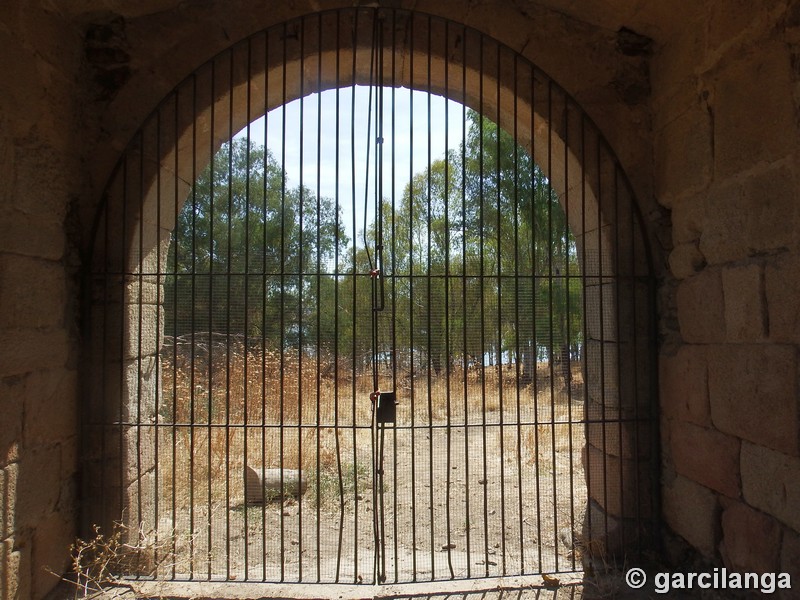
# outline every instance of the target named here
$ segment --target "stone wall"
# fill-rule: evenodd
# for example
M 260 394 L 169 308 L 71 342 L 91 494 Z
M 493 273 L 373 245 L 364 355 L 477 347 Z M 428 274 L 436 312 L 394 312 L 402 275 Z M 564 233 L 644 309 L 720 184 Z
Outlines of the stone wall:
M 652 69 L 657 198 L 671 210 L 673 249 L 668 259 L 675 285 L 673 314 L 678 326 L 667 334 L 660 361 L 662 418 L 664 515 L 667 526 L 710 560 L 736 570 L 787 571 L 800 582 L 800 483 L 800 443 L 798 411 L 798 375 L 800 248 L 797 211 L 798 175 L 800 8 L 796 3 L 761 2 L 756 6 L 721 1 L 710 3 L 703 15 L 668 42 L 653 59 Z
M 81 56 L 81 34 L 78 28 L 64 23 L 60 16 L 30 7 L 23 11 L 16 3 L 4 3 L 0 11 L 0 197 L 0 598 L 39 598 L 58 581 L 44 569 L 62 572 L 68 567 L 69 549 L 77 531 L 78 397 L 78 292 L 77 227 L 72 206 L 80 188 L 81 166 L 76 146 L 80 112 L 75 89 Z

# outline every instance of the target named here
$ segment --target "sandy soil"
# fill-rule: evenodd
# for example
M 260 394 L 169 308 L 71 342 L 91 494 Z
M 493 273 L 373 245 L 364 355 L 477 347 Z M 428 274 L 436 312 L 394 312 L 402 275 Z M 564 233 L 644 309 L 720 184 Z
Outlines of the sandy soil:
M 387 583 L 505 576 L 581 570 L 580 555 L 576 552 L 585 508 L 586 489 L 581 461 L 584 436 L 581 404 L 549 392 L 540 396 L 538 421 L 532 408 L 512 406 L 478 415 L 452 417 L 449 427 L 446 416 L 412 424 L 409 411 L 399 406 L 396 426 L 387 425 L 383 431 L 383 476 L 376 475 L 374 490 L 371 463 L 381 441 L 368 427 L 340 429 L 341 490 L 337 468 L 305 471 L 309 486 L 303 497 L 244 507 L 240 494 L 232 494 L 229 504 L 197 502 L 193 511 L 194 535 L 190 540 L 179 532 L 191 530 L 190 515 L 183 510 L 174 522 L 179 558 L 175 566 L 174 577 L 257 581 L 371 583 L 383 573 Z M 335 436 L 329 431 L 319 431 L 320 447 L 329 464 Z M 306 452 L 315 452 L 314 431 L 306 437 Z M 375 544 L 376 514 L 380 544 Z

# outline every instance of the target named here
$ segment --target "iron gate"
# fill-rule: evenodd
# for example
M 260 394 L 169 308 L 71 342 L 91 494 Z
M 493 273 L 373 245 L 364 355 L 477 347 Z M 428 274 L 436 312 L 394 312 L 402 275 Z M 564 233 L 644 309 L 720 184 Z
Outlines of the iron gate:
M 652 285 L 648 255 L 633 195 L 610 149 L 572 98 L 521 56 L 474 30 L 423 14 L 387 9 L 347 9 L 308 16 L 267 30 L 234 46 L 201 67 L 167 97 L 132 140 L 108 186 L 98 219 L 91 285 L 90 339 L 94 384 L 86 410 L 87 522 L 123 528 L 135 551 L 118 568 L 129 575 L 161 578 L 320 582 L 397 582 L 577 571 L 586 560 L 636 554 L 652 543 L 655 481 Z

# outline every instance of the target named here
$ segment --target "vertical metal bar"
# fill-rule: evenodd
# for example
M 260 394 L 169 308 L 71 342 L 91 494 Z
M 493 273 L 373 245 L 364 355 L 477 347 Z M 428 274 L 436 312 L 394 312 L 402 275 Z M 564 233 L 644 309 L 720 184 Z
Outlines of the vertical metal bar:
M 127 284 L 127 266 L 131 259 L 130 255 L 133 249 L 129 247 L 128 216 L 129 157 L 125 156 L 123 165 L 122 234 L 120 239 L 121 251 L 121 262 L 118 276 L 124 291 Z M 130 461 L 130 450 L 125 447 L 125 403 L 131 401 L 121 392 L 119 400 L 117 420 L 119 437 L 118 444 L 119 463 L 118 468 L 119 509 L 121 513 L 125 508 L 125 479 L 124 474 L 128 466 L 121 461 Z M 120 358 L 119 373 L 119 390 L 124 391 L 126 386 L 124 362 L 125 352 L 125 325 L 126 313 L 128 309 L 125 305 L 125 297 L 123 296 L 119 325 L 119 354 Z M 114 518 L 118 518 L 115 513 Z M 130 234 L 132 238 L 132 230 Z
M 413 227 L 409 227 L 409 320 L 410 376 L 411 444 L 411 502 L 412 516 L 411 520 L 412 536 L 412 562 L 413 574 L 412 581 L 417 582 L 417 529 L 416 506 L 416 412 L 415 383 L 414 308 L 414 250 Z M 410 85 L 409 93 L 409 224 L 414 223 L 414 190 L 413 186 L 414 176 L 413 168 L 414 126 L 414 99 L 413 92 Z M 409 81 L 414 82 L 415 64 L 415 19 L 413 14 L 409 20 Z
M 616 355 L 617 411 L 617 429 L 618 441 L 617 445 L 619 469 L 619 499 L 620 513 L 619 518 L 622 523 L 621 532 L 621 545 L 623 549 L 627 548 L 626 531 L 626 510 L 624 461 L 625 463 L 623 420 L 626 419 L 623 392 L 622 370 L 623 350 L 621 323 L 622 314 L 621 309 L 622 287 L 623 283 L 620 268 L 620 229 L 619 196 L 618 182 L 616 165 L 614 165 L 613 180 L 612 179 L 614 206 L 614 272 L 613 276 L 615 296 L 614 306 L 616 319 L 616 342 L 617 350 Z M 635 389 L 631 397 L 635 399 Z
M 586 173 L 586 115 L 581 114 L 580 126 L 581 202 L 581 208 L 582 270 L 581 274 L 582 294 L 583 365 L 582 372 L 584 377 L 583 386 L 584 432 L 584 451 L 588 456 L 591 424 L 589 422 L 590 417 L 589 376 L 588 353 L 587 351 L 589 344 L 588 307 L 587 297 L 589 268 L 587 263 L 586 190 L 587 186 Z M 589 533 L 589 539 L 584 541 L 590 549 L 593 545 L 592 506 L 591 461 L 587 459 L 584 471 L 587 491 L 586 512 L 586 523 L 585 528 Z
M 215 168 L 216 164 L 215 155 L 215 116 L 214 104 L 212 101 L 210 115 L 209 158 L 210 182 L 209 221 L 210 225 L 209 240 L 210 257 L 209 264 L 209 294 L 208 323 L 209 333 L 208 356 L 208 391 L 207 430 L 207 518 L 207 546 L 208 552 L 206 557 L 207 571 L 207 580 L 212 578 L 212 564 L 210 558 L 210 550 L 212 546 L 212 522 L 213 524 L 211 479 L 212 461 L 211 443 L 212 437 L 213 395 L 214 383 L 213 362 L 213 327 L 214 323 L 213 314 L 214 300 L 213 295 L 215 271 L 213 257 L 215 253 L 214 224 L 215 215 L 214 206 Z M 211 62 L 211 98 L 216 98 L 216 61 Z
M 497 71 L 496 100 L 497 106 L 495 175 L 496 179 L 497 227 L 497 308 L 498 342 L 497 353 L 499 418 L 500 470 L 501 555 L 502 575 L 507 574 L 506 542 L 505 447 L 504 443 L 505 435 L 505 413 L 503 389 L 503 332 L 502 289 L 503 283 L 502 260 L 502 207 L 501 171 L 500 167 L 501 157 L 501 126 L 500 122 L 501 98 L 501 47 L 496 45 L 497 61 L 496 67 Z
M 83 457 L 85 461 L 97 462 L 99 467 L 100 489 L 100 522 L 105 525 L 111 521 L 109 505 L 114 500 L 108 497 L 107 489 L 113 486 L 109 480 L 113 475 L 108 473 L 109 461 L 105 458 L 114 454 L 121 455 L 122 448 L 113 453 L 107 445 L 112 443 L 108 438 L 111 433 L 108 426 L 111 420 L 109 416 L 111 399 L 108 390 L 108 382 L 110 378 L 107 372 L 111 341 L 109 341 L 110 329 L 108 304 L 109 300 L 109 290 L 114 269 L 110 258 L 113 254 L 110 243 L 110 214 L 111 208 L 109 200 L 110 191 L 106 190 L 103 200 L 105 204 L 101 218 L 103 235 L 102 246 L 103 255 L 102 272 L 102 314 L 101 337 L 101 357 L 93 358 L 92 365 L 96 364 L 94 360 L 99 360 L 100 372 L 100 406 L 99 439 L 101 456 L 97 457 L 84 451 Z M 89 532 L 89 523 L 92 517 L 91 512 L 87 510 L 82 510 L 81 532 L 85 534 Z M 123 209 L 121 240 L 125 240 L 124 213 L 124 187 L 121 200 Z M 87 295 L 90 299 L 94 292 L 95 278 L 91 276 Z M 80 413 L 87 423 L 98 424 L 92 421 L 92 414 Z M 82 437 L 82 450 L 91 442 L 94 438 Z M 114 184 L 122 177 L 118 169 L 114 175 Z M 89 321 L 89 326 L 94 330 L 93 319 Z M 122 472 L 122 465 L 119 465 L 118 471 Z M 97 309 L 90 305 L 91 312 Z M 124 261 L 124 249 L 121 256 Z M 124 269 L 120 268 L 118 272 L 122 273 Z M 96 335 L 93 330 L 92 337 Z M 91 435 L 96 435 L 92 430 Z
M 281 208 L 280 217 L 281 221 L 280 278 L 280 336 L 279 359 L 280 363 L 279 378 L 280 401 L 279 434 L 280 497 L 282 504 L 285 497 L 284 467 L 285 463 L 285 403 L 286 399 L 285 386 L 286 320 L 286 303 L 285 299 L 286 289 L 286 227 L 287 223 L 286 202 L 286 114 L 287 92 L 287 60 L 288 56 L 286 40 L 288 36 L 288 24 L 284 22 L 282 30 L 283 51 L 281 105 Z M 281 509 L 280 514 L 280 581 L 284 583 L 286 576 L 285 560 L 286 544 L 286 532 L 285 511 Z
M 371 271 L 371 349 L 372 387 L 373 391 L 372 399 L 370 432 L 371 436 L 372 486 L 372 499 L 373 507 L 372 516 L 374 552 L 373 557 L 373 579 L 380 583 L 383 577 L 382 564 L 382 541 L 380 533 L 380 522 L 379 489 L 382 485 L 382 472 L 379 446 L 381 437 L 378 431 L 377 411 L 380 398 L 378 375 L 378 311 L 381 307 L 379 300 L 378 280 L 380 273 L 381 238 L 379 157 L 381 151 L 380 112 L 381 93 L 375 82 L 376 72 L 380 71 L 378 63 L 379 25 L 377 9 L 371 11 L 372 23 L 372 34 L 370 60 L 367 120 L 364 220 L 364 247 Z M 375 167 L 374 172 L 375 250 L 374 263 L 369 251 L 368 229 L 370 162 L 370 154 L 373 142 L 371 131 L 373 109 L 376 113 L 375 126 Z
M 480 325 L 481 421 L 482 447 L 482 467 L 483 503 L 484 569 L 485 576 L 489 577 L 489 561 L 488 492 L 487 437 L 486 403 L 487 405 L 485 318 L 485 256 L 484 233 L 485 222 L 484 199 L 484 79 L 484 38 L 481 34 L 479 45 L 480 60 L 479 87 L 479 104 L 480 108 L 479 127 L 479 171 L 480 175 L 479 190 L 479 255 Z
M 226 218 L 227 222 L 227 237 L 226 252 L 227 256 L 226 283 L 226 332 L 225 415 L 224 431 L 225 435 L 225 491 L 226 503 L 230 497 L 230 437 L 231 423 L 230 419 L 231 405 L 231 312 L 232 283 L 233 271 L 232 259 L 232 244 L 233 230 L 232 226 L 233 212 L 233 118 L 234 107 L 233 100 L 233 81 L 234 59 L 233 51 L 229 51 L 229 84 L 228 131 L 227 135 L 228 155 L 227 175 L 228 201 Z M 225 528 L 226 578 L 230 579 L 231 574 L 230 553 L 230 510 L 225 512 Z
M 353 239 L 352 244 L 352 323 L 352 354 L 351 358 L 352 370 L 351 376 L 352 386 L 352 436 L 353 458 L 352 472 L 354 481 L 353 514 L 353 543 L 354 583 L 359 581 L 358 515 L 359 511 L 358 460 L 358 448 L 357 383 L 357 337 L 359 330 L 357 326 L 357 289 L 358 285 L 357 244 L 356 234 L 357 230 L 356 207 L 356 159 L 355 126 L 356 104 L 357 58 L 359 19 L 359 11 L 355 10 L 352 44 L 352 80 L 354 85 L 352 90 L 350 123 L 351 127 L 351 206 Z
M 434 503 L 434 482 L 433 477 L 434 465 L 433 446 L 434 448 L 433 411 L 432 396 L 433 392 L 432 369 L 432 338 L 431 333 L 433 304 L 432 299 L 432 289 L 433 282 L 431 257 L 432 245 L 431 230 L 432 226 L 431 197 L 432 192 L 431 179 L 432 150 L 431 115 L 431 88 L 432 44 L 431 19 L 429 15 L 427 21 L 427 122 L 428 126 L 427 139 L 427 251 L 426 260 L 427 264 L 426 271 L 427 279 L 426 283 L 427 301 L 426 315 L 427 319 L 427 385 L 428 407 L 428 465 L 429 481 L 430 545 L 431 579 L 435 579 L 435 526 Z
M 339 525 L 336 561 L 335 583 L 339 583 L 341 568 L 345 509 L 344 486 L 341 451 L 339 413 L 339 337 L 340 307 L 339 303 L 340 291 L 340 242 L 338 221 L 340 208 L 340 130 L 341 108 L 340 103 L 341 81 L 341 19 L 337 13 L 336 30 L 336 66 L 335 111 L 336 115 L 335 130 L 335 204 L 336 226 L 334 230 L 334 259 L 335 263 L 334 268 L 335 273 L 334 284 L 334 429 L 339 498 Z
M 316 560 L 317 582 L 321 582 L 321 514 L 320 510 L 321 498 L 320 472 L 321 468 L 320 456 L 321 452 L 321 440 L 320 436 L 321 422 L 320 416 L 321 412 L 321 292 L 322 279 L 321 274 L 322 269 L 321 258 L 321 230 L 322 226 L 321 211 L 321 173 L 322 103 L 321 97 L 322 75 L 322 14 L 320 13 L 317 20 L 317 135 L 316 188 L 316 212 L 317 216 L 316 239 L 316 349 L 316 442 Z
M 392 389 L 398 390 L 397 330 L 397 268 L 396 263 L 397 249 L 396 226 L 397 217 L 396 194 L 396 174 L 395 167 L 397 158 L 396 149 L 396 112 L 397 62 L 397 10 L 392 10 L 392 58 L 391 81 L 391 254 L 391 286 L 392 304 L 391 308 L 392 322 Z M 397 427 L 392 427 L 393 495 L 393 515 L 392 522 L 394 569 L 394 582 L 399 581 L 399 550 L 398 527 L 399 516 L 397 512 L 398 508 L 398 465 L 397 450 L 398 446 Z
M 178 371 L 177 366 L 178 330 L 178 302 L 179 276 L 178 266 L 179 262 L 180 230 L 178 226 L 179 216 L 179 165 L 179 121 L 180 87 L 175 92 L 174 136 L 173 141 L 175 158 L 174 167 L 174 207 L 173 220 L 175 227 L 173 247 L 174 251 L 173 323 L 172 390 L 172 413 L 171 435 L 171 480 L 173 484 L 171 497 L 172 523 L 171 555 L 176 558 L 177 546 L 177 457 L 177 425 L 178 421 L 177 408 L 177 383 Z M 173 559 L 171 567 L 171 578 L 175 580 L 177 572 L 177 560 Z
M 650 438 L 650 459 L 652 463 L 650 475 L 649 497 L 651 501 L 651 519 L 650 524 L 654 538 L 651 543 L 655 549 L 659 550 L 663 548 L 663 540 L 661 526 L 661 514 L 662 503 L 659 472 L 659 467 L 661 463 L 661 440 L 659 428 L 658 396 L 659 392 L 659 347 L 657 343 L 659 331 L 657 296 L 658 283 L 655 278 L 653 270 L 653 258 L 650 254 L 650 246 L 646 243 L 645 248 L 648 254 L 647 287 L 647 307 L 645 311 L 647 322 L 648 359 L 647 363 L 649 379 L 649 398 L 647 414 L 648 423 L 647 434 Z M 644 235 L 644 227 L 639 214 L 639 221 L 640 235 Z
M 260 293 L 262 301 L 261 312 L 262 317 L 261 332 L 261 421 L 260 425 L 261 437 L 261 481 L 265 481 L 266 459 L 266 370 L 267 344 L 266 340 L 267 318 L 267 251 L 268 195 L 272 192 L 268 185 L 269 173 L 269 102 L 270 85 L 269 80 L 269 60 L 270 30 L 265 30 L 264 35 L 264 90 L 263 113 L 264 130 L 263 190 L 262 237 L 262 276 Z M 266 580 L 267 574 L 266 550 L 267 546 L 266 525 L 266 502 L 261 503 L 261 548 L 262 580 Z
M 576 570 L 575 535 L 575 492 L 574 479 L 575 473 L 573 455 L 573 420 L 572 397 L 572 375 L 571 352 L 572 348 L 571 329 L 572 322 L 570 298 L 571 294 L 572 276 L 570 267 L 571 259 L 570 213 L 569 146 L 569 104 L 568 97 L 564 93 L 564 120 L 563 124 L 564 132 L 563 136 L 564 144 L 564 213 L 565 217 L 564 226 L 565 254 L 566 263 L 564 268 L 566 327 L 566 343 L 568 351 L 566 355 L 568 376 L 565 382 L 567 395 L 568 417 L 568 432 L 569 470 L 570 526 L 571 566 L 572 570 Z
M 160 373 L 161 365 L 160 359 L 161 337 L 161 309 L 162 304 L 161 289 L 161 192 L 161 170 L 160 166 L 161 154 L 161 111 L 159 110 L 155 116 L 156 124 L 156 156 L 159 162 L 159 167 L 156 167 L 156 233 L 155 237 L 156 251 L 156 271 L 155 276 L 156 294 L 155 327 L 155 348 L 154 365 L 157 372 L 154 384 L 154 422 L 151 427 L 154 439 L 153 444 L 154 475 L 153 490 L 154 497 L 153 516 L 155 546 L 154 551 L 154 564 L 159 564 L 159 488 L 159 482 L 160 478 L 159 465 L 160 409 L 161 381 Z
M 303 329 L 303 283 L 305 268 L 304 250 L 303 245 L 305 238 L 305 204 L 306 200 L 304 172 L 305 152 L 305 70 L 306 44 L 306 19 L 302 18 L 300 23 L 300 130 L 298 138 L 300 157 L 299 189 L 298 210 L 300 217 L 300 221 L 298 229 L 299 242 L 298 246 L 299 258 L 297 262 L 298 277 L 297 306 L 297 422 L 297 469 L 303 469 L 303 347 L 305 340 Z M 297 502 L 297 557 L 298 581 L 303 581 L 303 502 Z
M 300 131 L 298 138 L 299 148 L 299 183 L 298 264 L 298 346 L 297 350 L 298 362 L 298 404 L 297 408 L 298 428 L 298 454 L 297 463 L 298 469 L 302 469 L 303 461 L 302 443 L 303 433 L 303 388 L 302 384 L 304 364 L 303 357 L 304 338 L 303 323 L 303 304 L 304 300 L 303 285 L 305 267 L 304 256 L 304 231 L 305 195 L 304 182 L 305 140 L 304 129 L 305 61 L 306 18 L 301 18 L 299 76 L 300 81 L 299 100 L 299 109 Z M 303 502 L 301 496 L 298 500 L 298 581 L 303 581 Z
M 519 151 L 520 147 L 519 134 L 519 79 L 518 66 L 519 58 L 516 54 L 513 59 L 513 90 L 514 94 L 513 111 L 514 129 L 513 133 L 514 143 L 513 159 L 514 171 L 514 195 L 513 204 L 514 226 L 514 290 L 515 304 L 514 308 L 515 338 L 515 394 L 517 421 L 516 419 L 517 471 L 518 537 L 520 560 L 520 574 L 525 574 L 525 548 L 523 526 L 524 521 L 523 506 L 522 451 L 522 441 L 521 382 L 520 360 L 521 356 L 520 339 L 521 334 L 520 319 L 520 274 L 519 231 L 520 227 L 519 214 L 520 210 L 519 201 Z M 533 271 L 533 260 L 530 267 Z M 530 180 L 533 181 L 533 173 Z
M 552 180 L 553 176 L 553 163 L 552 156 L 553 150 L 552 127 L 552 81 L 548 79 L 547 98 L 548 129 L 547 156 L 547 213 L 548 223 L 548 272 L 547 277 L 549 293 L 548 297 L 549 329 L 549 348 L 548 357 L 549 361 L 550 397 L 550 423 L 551 459 L 554 467 L 552 479 L 553 521 L 553 529 L 554 555 L 555 561 L 554 570 L 559 572 L 558 539 L 557 490 L 556 464 L 555 407 L 555 391 L 554 348 L 555 344 L 553 310 L 554 312 L 554 284 L 553 261 L 554 257 L 553 194 Z
M 472 524 L 470 520 L 470 455 L 469 382 L 468 378 L 469 362 L 469 352 L 466 315 L 468 314 L 467 291 L 468 280 L 467 269 L 467 211 L 466 207 L 467 187 L 466 151 L 467 139 L 467 111 L 466 104 L 462 104 L 461 119 L 462 124 L 461 135 L 462 139 L 461 152 L 461 197 L 462 277 L 461 286 L 462 314 L 463 371 L 462 375 L 464 415 L 464 462 L 466 541 L 466 574 L 469 579 L 472 572 L 471 539 Z M 462 26 L 461 33 L 463 39 L 462 50 L 461 98 L 466 99 L 467 93 L 467 29 Z
M 142 430 L 144 425 L 142 417 L 142 396 L 143 378 L 142 359 L 143 343 L 142 338 L 144 318 L 143 311 L 144 266 L 143 262 L 144 250 L 144 191 L 145 187 L 144 162 L 145 149 L 144 128 L 139 132 L 139 147 L 140 153 L 139 160 L 138 245 L 138 268 L 132 265 L 131 266 L 134 273 L 138 272 L 136 279 L 138 289 L 137 302 L 137 344 L 136 357 L 137 368 L 136 379 L 137 383 L 136 398 L 136 417 L 133 425 L 136 431 L 136 464 L 137 524 L 143 523 L 142 501 L 143 497 L 142 490 L 143 483 L 142 470 Z M 137 562 L 141 559 L 141 550 L 137 549 Z M 137 578 L 141 575 L 136 573 Z
M 377 106 L 376 125 L 377 142 L 375 175 L 376 179 L 376 225 L 377 235 L 376 244 L 377 266 L 380 270 L 377 281 L 379 288 L 376 292 L 376 298 L 380 312 L 385 309 L 385 274 L 383 250 L 383 168 L 384 144 L 384 16 L 378 13 L 377 7 L 373 17 L 376 21 L 377 34 L 376 38 L 377 48 L 377 83 L 378 87 L 376 101 Z M 379 480 L 379 504 L 375 506 L 376 512 L 380 516 L 379 531 L 379 539 L 376 544 L 379 550 L 379 563 L 378 582 L 383 583 L 386 578 L 385 525 L 384 452 L 385 444 L 385 423 L 379 423 L 379 439 L 377 463 Z M 377 344 L 379 332 L 378 312 L 374 311 L 376 318 L 375 328 L 376 344 L 376 350 L 380 350 Z
M 531 79 L 531 109 L 530 116 L 531 132 L 532 166 L 531 213 L 530 217 L 532 225 L 531 231 L 532 281 L 532 300 L 534 313 L 532 321 L 533 355 L 533 402 L 534 418 L 533 422 L 534 452 L 534 462 L 538 464 L 539 456 L 539 388 L 538 369 L 539 355 L 537 315 L 538 307 L 538 293 L 542 276 L 538 253 L 537 242 L 538 218 L 536 205 L 542 182 L 541 171 L 535 161 L 536 133 L 536 72 L 532 70 Z M 538 572 L 543 572 L 542 531 L 542 519 L 541 484 L 540 469 L 536 468 L 534 472 L 536 496 L 536 536 L 537 568 Z
M 194 579 L 195 573 L 195 515 L 194 482 L 195 430 L 193 426 L 195 422 L 196 360 L 195 352 L 196 346 L 196 302 L 197 294 L 196 283 L 197 255 L 196 251 L 197 233 L 197 162 L 198 148 L 197 125 L 197 78 L 195 73 L 192 77 L 192 187 L 191 195 L 192 199 L 191 283 L 191 329 L 190 333 L 192 353 L 190 367 L 190 384 L 189 393 L 190 397 L 189 442 L 189 502 L 190 520 L 189 535 L 190 557 L 189 579 Z
M 451 246 L 449 213 L 450 209 L 450 188 L 449 184 L 450 172 L 449 139 L 449 71 L 450 61 L 449 57 L 445 59 L 444 70 L 445 125 L 444 195 L 445 245 L 444 299 L 445 359 L 446 411 L 446 475 L 445 490 L 447 553 L 448 567 L 451 579 L 455 578 L 452 556 L 451 507 L 451 496 L 452 430 L 451 407 L 451 357 L 450 334 L 450 281 L 451 277 L 450 266 L 450 250 Z M 447 56 L 450 42 L 449 38 L 450 28 L 449 22 L 445 22 L 444 49 L 443 55 Z
M 641 479 L 640 468 L 641 453 L 640 438 L 641 416 L 639 410 L 639 372 L 640 368 L 638 358 L 638 333 L 637 288 L 639 281 L 637 274 L 635 245 L 638 214 L 633 211 L 633 207 L 628 207 L 631 212 L 630 245 L 628 252 L 630 259 L 630 273 L 632 290 L 631 295 L 631 313 L 628 322 L 632 330 L 633 382 L 633 416 L 634 420 L 633 435 L 634 483 L 635 491 L 635 516 L 636 550 L 637 558 L 641 558 L 643 548 L 642 539 L 642 533 L 643 523 L 641 511 Z M 627 192 L 632 194 L 627 181 L 625 181 Z M 651 454 L 648 459 L 655 462 L 655 454 Z
M 600 368 L 601 416 L 602 441 L 603 487 L 603 506 L 608 508 L 608 479 L 606 417 L 605 355 L 604 298 L 604 282 L 602 220 L 603 195 L 601 149 L 601 140 L 597 139 L 596 144 L 597 188 L 596 194 L 597 204 L 598 269 L 599 305 Z M 603 509 L 604 533 L 604 539 L 608 538 L 609 528 L 608 511 Z
M 251 267 L 250 262 L 250 209 L 251 163 L 252 74 L 252 38 L 247 39 L 247 70 L 248 76 L 246 86 L 246 137 L 245 162 L 246 166 L 245 183 L 245 235 L 244 270 L 243 277 L 244 281 L 243 318 L 244 339 L 243 358 L 243 412 L 242 421 L 243 443 L 243 467 L 247 470 L 248 456 L 249 420 L 248 416 L 249 408 L 249 375 L 250 349 L 248 337 L 249 333 L 249 299 Z M 250 537 L 247 505 L 243 511 L 243 546 L 244 578 L 246 582 L 249 578 L 249 541 Z M 231 72 L 231 81 L 234 76 Z M 230 481 L 230 472 L 227 477 Z

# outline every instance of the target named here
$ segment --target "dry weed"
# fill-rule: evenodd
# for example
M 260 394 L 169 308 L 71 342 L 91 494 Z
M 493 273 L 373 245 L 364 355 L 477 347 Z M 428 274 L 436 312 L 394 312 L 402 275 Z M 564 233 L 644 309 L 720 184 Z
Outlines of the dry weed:
M 133 591 L 129 581 L 130 576 L 151 578 L 171 566 L 174 560 L 174 541 L 170 536 L 157 538 L 153 532 L 145 532 L 142 528 L 134 529 L 117 521 L 111 533 L 105 534 L 96 524 L 93 528 L 94 537 L 87 540 L 77 539 L 71 548 L 72 566 L 72 573 L 62 579 L 75 586 L 75 598 L 117 598 L 126 597 Z

